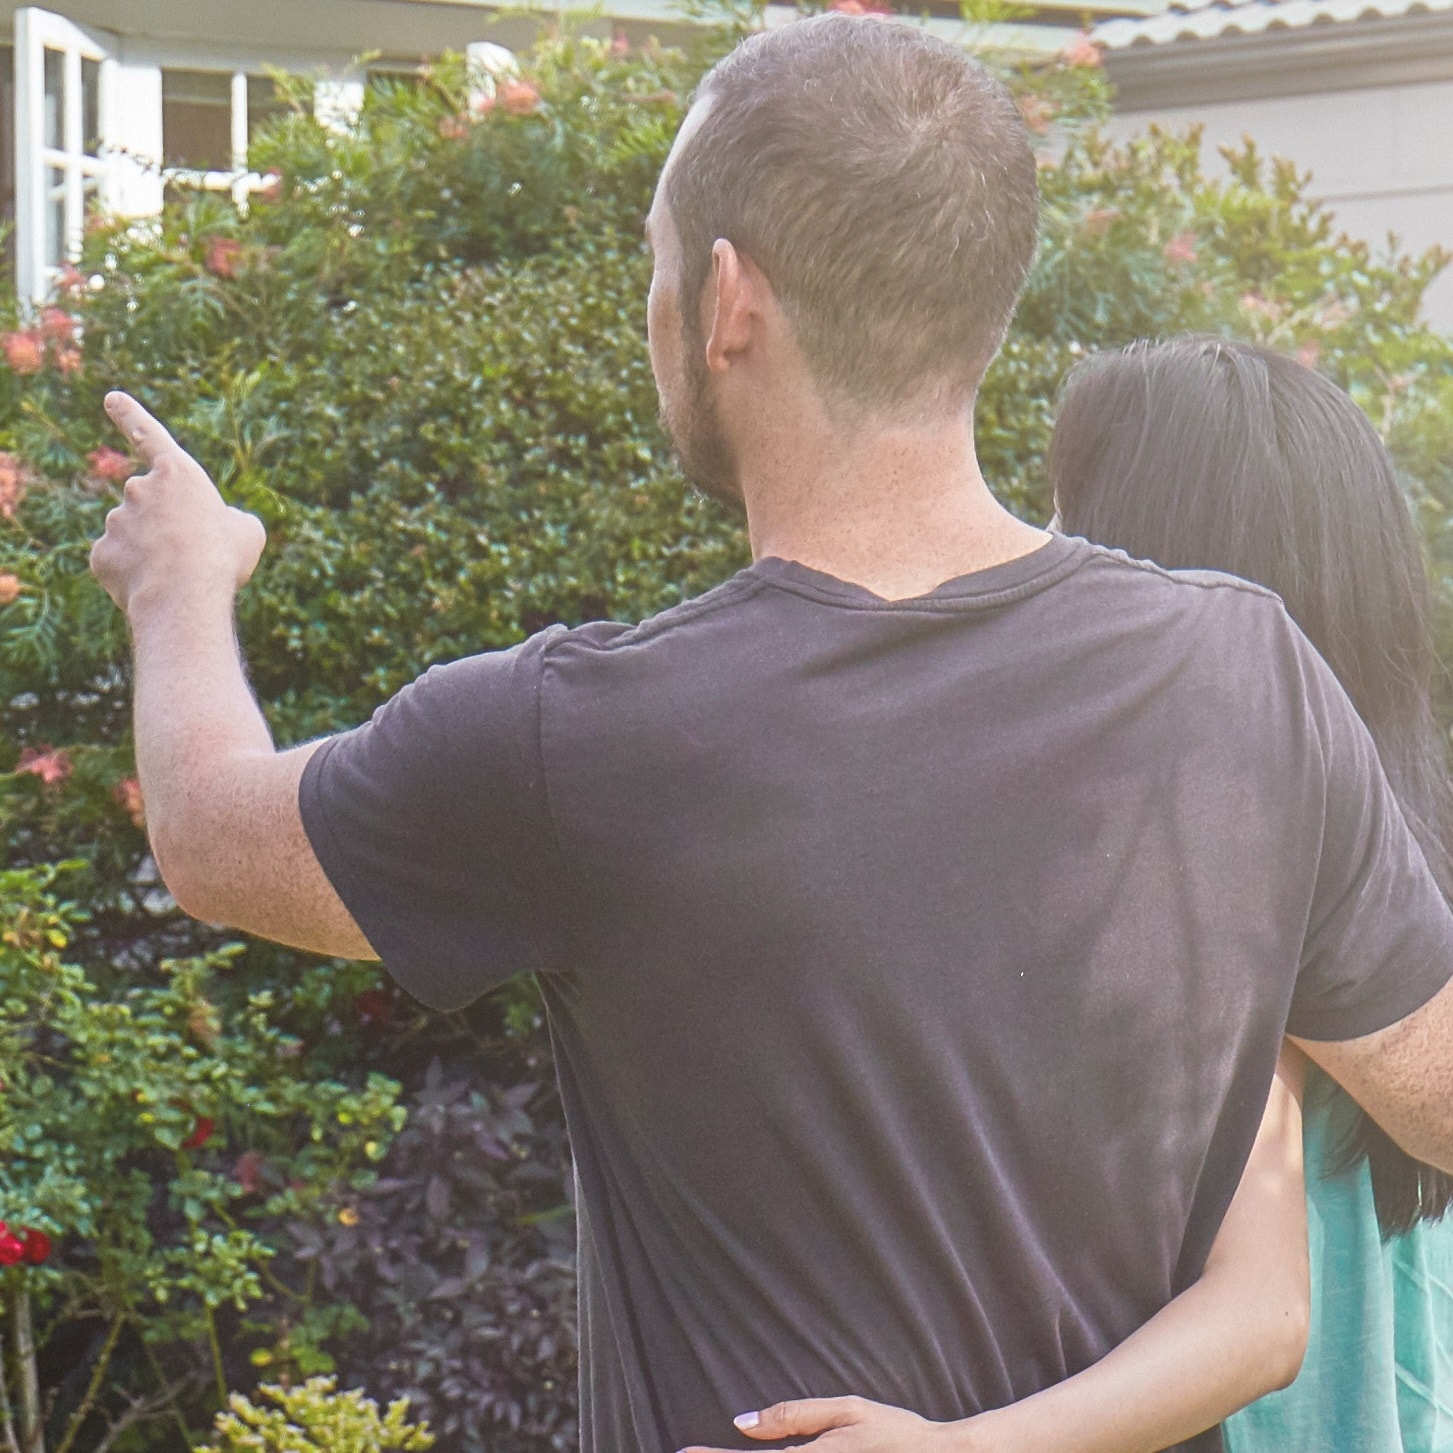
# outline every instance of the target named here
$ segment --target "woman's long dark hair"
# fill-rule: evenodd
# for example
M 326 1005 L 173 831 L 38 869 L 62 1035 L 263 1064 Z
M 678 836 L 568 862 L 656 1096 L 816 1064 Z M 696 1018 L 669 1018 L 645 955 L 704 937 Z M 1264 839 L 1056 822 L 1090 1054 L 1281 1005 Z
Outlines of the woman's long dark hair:
M 1346 394 L 1311 370 L 1270 349 L 1214 337 L 1192 336 L 1090 357 L 1071 374 L 1061 400 L 1048 463 L 1063 529 L 1171 568 L 1212 568 L 1237 575 L 1273 589 L 1340 679 L 1375 741 L 1390 784 L 1445 895 L 1453 899 L 1453 787 L 1429 700 L 1433 666 L 1429 591 L 1415 524 L 1389 455 L 1368 419 Z M 1453 1199 L 1453 1178 L 1411 1159 L 1364 1113 L 1347 1153 L 1348 1162 L 1367 1155 L 1380 1225 L 1386 1237 L 1441 1216 Z

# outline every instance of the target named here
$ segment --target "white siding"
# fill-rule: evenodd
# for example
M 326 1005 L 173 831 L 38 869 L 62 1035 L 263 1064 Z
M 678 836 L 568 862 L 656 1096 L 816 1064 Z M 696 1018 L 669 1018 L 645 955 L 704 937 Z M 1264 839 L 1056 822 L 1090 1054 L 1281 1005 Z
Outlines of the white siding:
M 1151 121 L 1180 130 L 1197 123 L 1204 124 L 1204 158 L 1210 171 L 1224 170 L 1217 148 L 1238 145 L 1249 135 L 1264 154 L 1285 156 L 1312 173 L 1311 193 L 1328 202 L 1344 231 L 1380 247 L 1391 231 L 1408 250 L 1419 251 L 1438 243 L 1453 250 L 1453 80 L 1260 99 L 1248 99 L 1117 115 L 1110 129 L 1119 136 L 1137 133 Z M 1453 331 L 1453 273 L 1452 269 L 1433 284 L 1426 298 L 1425 315 L 1436 326 Z

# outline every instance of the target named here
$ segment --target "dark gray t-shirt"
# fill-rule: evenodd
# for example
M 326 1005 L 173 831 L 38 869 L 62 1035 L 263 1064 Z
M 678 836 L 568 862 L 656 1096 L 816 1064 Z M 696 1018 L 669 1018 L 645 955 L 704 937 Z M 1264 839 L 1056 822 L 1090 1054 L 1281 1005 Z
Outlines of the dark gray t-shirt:
M 1284 1028 L 1308 1038 L 1350 1039 L 1399 1020 L 1430 998 L 1453 973 L 1453 922 L 1390 794 L 1368 735 L 1328 670 L 1269 593 L 1221 575 L 1171 574 L 1075 539 L 1056 538 L 1036 553 L 894 603 L 803 566 L 771 558 L 644 624 L 552 628 L 512 649 L 437 667 L 311 760 L 301 787 L 304 822 L 326 872 L 393 975 L 429 1006 L 457 1007 L 519 970 L 540 970 L 577 1167 L 581 1240 L 582 1444 L 587 1453 L 668 1453 L 691 1441 L 746 1448 L 730 1417 L 782 1398 L 856 1393 L 946 1420 L 1021 1398 L 1091 1364 L 1198 1276 L 1259 1124 Z

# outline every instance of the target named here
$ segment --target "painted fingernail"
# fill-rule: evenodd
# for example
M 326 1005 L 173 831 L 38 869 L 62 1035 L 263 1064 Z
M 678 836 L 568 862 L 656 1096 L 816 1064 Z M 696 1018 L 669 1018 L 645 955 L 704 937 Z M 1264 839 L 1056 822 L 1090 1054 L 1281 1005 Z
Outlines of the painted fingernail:
M 734 1424 L 740 1431 L 746 1431 L 757 1427 L 760 1422 L 760 1413 L 756 1411 L 750 1411 L 737 1416 L 733 1420 Z

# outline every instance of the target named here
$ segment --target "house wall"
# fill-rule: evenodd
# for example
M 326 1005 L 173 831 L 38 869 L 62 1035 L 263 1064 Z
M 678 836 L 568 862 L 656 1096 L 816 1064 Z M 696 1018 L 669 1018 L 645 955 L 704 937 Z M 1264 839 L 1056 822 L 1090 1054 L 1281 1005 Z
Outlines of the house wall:
M 1383 247 L 1392 232 L 1404 248 L 1417 252 L 1439 243 L 1453 251 L 1453 83 L 1453 79 L 1271 97 L 1255 97 L 1121 111 L 1111 124 L 1112 133 L 1123 137 L 1141 132 L 1152 122 L 1181 131 L 1197 123 L 1204 127 L 1204 157 L 1211 172 L 1226 171 L 1218 150 L 1252 137 L 1263 154 L 1287 157 L 1312 174 L 1311 193 L 1329 204 L 1340 227 L 1352 236 Z M 1436 326 L 1453 332 L 1453 273 L 1453 269 L 1435 281 L 1426 298 L 1425 317 Z

